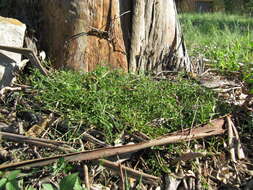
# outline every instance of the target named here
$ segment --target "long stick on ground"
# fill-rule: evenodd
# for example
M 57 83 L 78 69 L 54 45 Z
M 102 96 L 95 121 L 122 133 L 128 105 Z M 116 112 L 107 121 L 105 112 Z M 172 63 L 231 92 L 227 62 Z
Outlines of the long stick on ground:
M 50 164 L 56 161 L 61 158 L 63 158 L 67 161 L 75 161 L 90 160 L 94 160 L 122 154 L 137 151 L 155 146 L 159 146 L 171 143 L 175 143 L 185 141 L 202 138 L 215 135 L 223 134 L 226 131 L 223 127 L 225 123 L 225 118 L 221 118 L 213 120 L 208 124 L 204 125 L 204 126 L 186 130 L 182 131 L 184 132 L 179 132 L 171 134 L 152 140 L 136 144 L 126 145 L 115 147 L 109 147 L 88 151 L 84 151 L 80 152 L 61 155 L 45 158 L 31 160 L 15 163 L 3 165 L 0 165 L 0 170 L 5 169 L 17 168 L 28 167 L 42 166 Z
M 30 137 L 16 134 L 5 132 L 0 132 L 0 138 L 5 139 L 11 141 L 25 143 L 33 145 L 42 147 L 46 147 L 54 149 L 60 150 L 66 153 L 67 152 L 73 152 L 74 149 L 69 147 L 64 146 L 68 143 L 63 142 L 39 138 Z

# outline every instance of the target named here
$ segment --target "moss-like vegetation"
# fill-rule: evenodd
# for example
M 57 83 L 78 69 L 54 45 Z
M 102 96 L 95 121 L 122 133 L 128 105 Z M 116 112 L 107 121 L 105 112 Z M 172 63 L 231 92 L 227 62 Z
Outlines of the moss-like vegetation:
M 36 92 L 36 96 L 33 97 L 35 101 L 41 103 L 41 109 L 45 109 L 53 111 L 60 114 L 73 125 L 81 124 L 86 127 L 91 125 L 104 132 L 108 142 L 112 142 L 116 136 L 124 131 L 130 132 L 140 131 L 148 135 L 153 138 L 163 134 L 196 124 L 206 122 L 215 114 L 219 114 L 219 103 L 213 92 L 205 89 L 193 82 L 178 78 L 178 82 L 164 81 L 156 81 L 146 76 L 139 76 L 131 74 L 127 74 L 120 71 L 110 71 L 105 68 L 99 68 L 93 72 L 85 74 L 71 71 L 57 71 L 48 77 L 43 76 L 38 73 L 31 76 L 30 81 Z

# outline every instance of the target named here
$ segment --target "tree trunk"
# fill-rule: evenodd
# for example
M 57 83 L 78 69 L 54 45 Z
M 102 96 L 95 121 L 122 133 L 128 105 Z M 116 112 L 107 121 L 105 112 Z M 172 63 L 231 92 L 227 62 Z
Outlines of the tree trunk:
M 165 70 L 175 70 L 184 69 L 190 72 L 190 65 L 187 54 L 182 41 L 181 33 L 178 20 L 177 19 L 176 7 L 175 6 L 174 1 L 158 0 L 136 0 L 134 6 L 134 11 L 132 19 L 132 29 L 131 44 L 129 62 L 129 70 L 132 72 L 145 72 L 143 71 L 159 72 Z
M 117 0 L 105 0 L 107 1 L 99 0 L 94 1 L 86 0 L 43 0 L 41 3 L 43 9 L 44 23 L 44 35 L 47 49 L 49 50 L 50 54 L 55 60 L 58 67 L 61 66 L 72 68 L 77 70 L 90 71 L 94 69 L 99 64 L 108 64 L 112 67 L 119 67 L 127 71 L 127 62 L 123 39 L 120 25 L 120 21 L 117 17 L 119 16 L 119 5 Z
M 76 70 L 89 71 L 93 70 L 98 65 L 109 65 L 113 68 L 121 68 L 126 71 L 135 72 L 158 72 L 166 70 L 182 70 L 191 71 L 191 65 L 182 38 L 174 1 L 170 0 L 98 0 L 94 1 L 86 0 L 42 0 L 41 2 L 44 19 L 43 30 L 44 41 L 47 49 L 58 67 L 68 67 Z

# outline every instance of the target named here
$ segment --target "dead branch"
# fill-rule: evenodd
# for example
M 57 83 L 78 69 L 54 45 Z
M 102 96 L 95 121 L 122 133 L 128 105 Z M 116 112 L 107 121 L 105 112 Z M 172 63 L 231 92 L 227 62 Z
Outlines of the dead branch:
M 63 146 L 65 145 L 65 142 L 55 141 L 46 139 L 30 137 L 25 136 L 11 133 L 5 132 L 0 132 L 0 137 L 7 140 L 21 143 L 25 143 L 33 145 L 42 147 L 46 147 L 63 151 L 63 152 L 67 152 L 75 150 L 74 149 L 67 147 Z
M 222 134 L 226 131 L 223 127 L 225 122 L 224 118 L 220 118 L 211 121 L 210 123 L 200 127 L 185 130 L 182 132 L 178 132 L 171 134 L 166 135 L 156 139 L 136 144 L 125 145 L 116 147 L 109 147 L 97 149 L 89 151 L 84 151 L 80 152 L 61 155 L 50 157 L 39 159 L 30 160 L 14 163 L 4 165 L 0 165 L 0 170 L 7 169 L 16 168 L 29 167 L 42 166 L 50 164 L 56 161 L 61 158 L 63 158 L 67 161 L 75 161 L 90 160 L 94 160 L 122 154 L 137 151 L 155 146 L 159 146 L 171 143 L 176 143 L 184 141 L 190 141 L 188 140 L 198 139 L 210 136 Z M 190 135 L 190 130 L 192 131 Z

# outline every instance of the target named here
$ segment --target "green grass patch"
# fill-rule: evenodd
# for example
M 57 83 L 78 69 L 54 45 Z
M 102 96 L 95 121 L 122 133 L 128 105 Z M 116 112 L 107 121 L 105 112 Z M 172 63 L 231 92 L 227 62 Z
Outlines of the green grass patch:
M 224 73 L 229 72 L 240 71 L 242 74 L 242 79 L 249 83 L 253 83 L 253 32 L 252 34 L 253 26 L 253 19 L 250 17 L 236 15 L 232 15 L 220 13 L 208 14 L 190 14 L 181 14 L 180 19 L 182 26 L 187 46 L 189 50 L 191 56 L 196 56 L 200 54 L 209 59 L 214 61 L 211 67 L 217 68 L 220 71 Z M 243 67 L 238 63 L 244 63 Z
M 253 39 L 253 32 L 252 34 L 253 26 L 253 21 L 251 17 L 224 14 L 222 13 L 214 13 L 212 14 L 208 13 L 204 14 L 194 13 L 187 13 L 179 15 L 180 20 L 187 45 L 192 55 L 195 51 L 196 47 L 198 51 L 202 49 L 201 53 L 208 53 L 205 48 L 213 46 L 217 48 L 231 47 L 237 43 L 241 44 L 241 52 L 245 50 L 249 51 L 249 44 L 251 44 Z M 247 56 L 241 56 L 247 59 Z M 236 49 L 237 54 L 239 49 Z M 242 53 L 244 55 L 246 54 Z
M 63 117 L 70 122 L 71 125 L 94 126 L 99 130 L 103 131 L 107 139 L 107 142 L 113 142 L 117 136 L 124 131 L 130 133 L 136 131 L 140 131 L 148 135 L 153 138 L 162 135 L 166 133 L 197 124 L 205 122 L 214 116 L 220 114 L 221 106 L 215 94 L 190 81 L 179 78 L 177 82 L 163 81 L 156 81 L 147 76 L 141 76 L 124 73 L 120 71 L 110 71 L 105 68 L 100 68 L 92 72 L 84 74 L 72 71 L 57 71 L 46 77 L 37 72 L 31 76 L 30 81 L 36 91 L 36 95 L 31 98 L 41 105 L 41 109 L 46 109 L 58 113 Z M 164 121 L 161 126 L 153 126 L 155 121 L 161 119 Z

